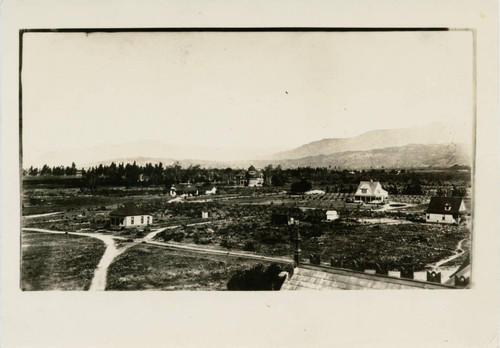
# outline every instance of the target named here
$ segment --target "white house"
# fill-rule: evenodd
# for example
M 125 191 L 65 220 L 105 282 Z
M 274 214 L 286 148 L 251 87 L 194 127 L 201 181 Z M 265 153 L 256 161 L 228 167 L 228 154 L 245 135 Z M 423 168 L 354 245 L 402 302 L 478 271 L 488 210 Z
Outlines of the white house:
M 110 221 L 110 226 L 119 227 L 138 227 L 145 226 L 149 225 L 153 223 L 153 216 L 141 208 L 136 206 L 132 204 L 126 204 L 112 211 L 109 215 Z
M 205 193 L 207 195 L 211 195 L 216 194 L 217 190 L 216 187 L 214 187 L 210 190 L 206 190 Z
M 460 222 L 460 217 L 466 214 L 466 209 L 462 197 L 432 197 L 430 202 L 426 211 L 426 222 L 440 223 L 444 223 L 451 224 Z
M 252 166 L 254 165 L 250 166 L 246 174 L 246 175 L 248 182 L 248 187 L 262 187 L 264 182 L 264 176 L 261 170 L 256 170 L 254 166 Z
M 374 183 L 371 179 L 370 181 L 361 181 L 359 185 L 355 194 L 355 202 L 378 203 L 383 203 L 388 197 L 388 192 L 385 190 L 383 190 L 381 185 L 378 181 Z
M 330 210 L 326 212 L 326 220 L 329 221 L 333 221 L 339 219 L 339 215 L 338 215 L 337 211 L 334 210 Z

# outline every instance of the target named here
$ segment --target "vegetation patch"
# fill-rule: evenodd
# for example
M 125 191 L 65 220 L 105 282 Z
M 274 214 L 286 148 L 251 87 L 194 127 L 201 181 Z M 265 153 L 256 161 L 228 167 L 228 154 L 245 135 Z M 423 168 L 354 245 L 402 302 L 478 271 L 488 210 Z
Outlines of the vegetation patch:
M 200 254 L 168 250 L 164 248 L 144 244 L 140 244 L 132 247 L 116 259 L 111 265 L 108 272 L 107 290 L 226 290 L 228 281 L 234 273 L 242 269 L 247 269 L 258 264 L 263 261 L 225 256 Z
M 23 232 L 22 239 L 21 288 L 28 291 L 47 290 L 88 290 L 96 268 L 105 250 L 105 244 L 97 239 L 81 236 L 48 234 L 36 232 Z

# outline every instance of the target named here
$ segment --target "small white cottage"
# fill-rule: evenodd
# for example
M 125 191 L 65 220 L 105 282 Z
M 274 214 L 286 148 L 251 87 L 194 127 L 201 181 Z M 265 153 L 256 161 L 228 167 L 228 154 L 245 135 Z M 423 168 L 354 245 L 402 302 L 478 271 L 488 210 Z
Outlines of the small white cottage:
M 153 216 L 141 208 L 133 204 L 126 204 L 110 212 L 110 226 L 115 227 L 138 227 L 145 226 L 149 225 L 153 223 Z

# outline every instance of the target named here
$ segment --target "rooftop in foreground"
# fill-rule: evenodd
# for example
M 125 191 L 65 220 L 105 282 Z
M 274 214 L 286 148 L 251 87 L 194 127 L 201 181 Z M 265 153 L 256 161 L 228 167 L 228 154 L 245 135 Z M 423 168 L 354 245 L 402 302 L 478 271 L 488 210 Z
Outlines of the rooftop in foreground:
M 283 283 L 281 290 L 347 290 L 384 289 L 456 289 L 455 287 L 438 283 L 427 282 L 416 280 L 392 277 L 383 275 L 373 274 L 369 274 L 362 272 L 323 266 L 306 264 L 302 264 L 294 270 L 294 274 Z

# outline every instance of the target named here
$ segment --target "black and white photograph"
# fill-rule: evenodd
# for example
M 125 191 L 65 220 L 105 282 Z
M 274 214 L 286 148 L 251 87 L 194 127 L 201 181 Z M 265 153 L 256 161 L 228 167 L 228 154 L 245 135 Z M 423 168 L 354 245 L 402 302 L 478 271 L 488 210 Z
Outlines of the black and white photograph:
M 0 5 L 1 184 L 0 285 L 0 347 L 46 348 L 87 347 L 215 347 L 274 348 L 319 347 L 495 348 L 499 346 L 499 221 L 499 1 L 485 0 L 358 1 L 320 0 L 263 1 L 51 0 L 4 0 Z
M 21 288 L 26 291 L 57 290 L 265 290 L 464 289 L 471 287 L 471 255 L 474 195 L 474 85 L 473 34 L 470 30 L 426 29 L 405 30 L 277 29 L 184 29 L 169 30 L 67 31 L 27 31 L 22 33 L 21 71 L 22 93 L 22 183 Z

